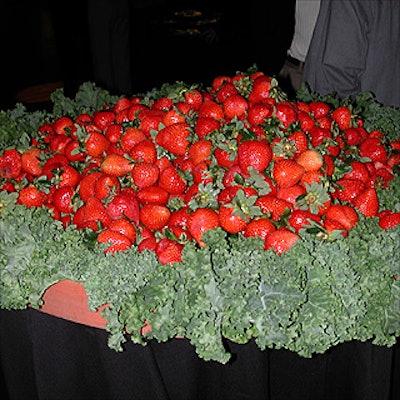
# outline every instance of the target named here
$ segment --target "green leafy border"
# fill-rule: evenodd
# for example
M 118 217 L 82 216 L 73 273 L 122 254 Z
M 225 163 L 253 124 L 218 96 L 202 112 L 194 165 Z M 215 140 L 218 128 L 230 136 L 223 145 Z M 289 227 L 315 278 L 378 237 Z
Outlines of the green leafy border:
M 312 238 L 298 242 L 280 257 L 272 250 L 261 250 L 256 238 L 246 239 L 241 236 L 229 237 L 220 229 L 207 233 L 207 247 L 199 249 L 193 244 L 185 246 L 182 263 L 176 263 L 171 266 L 160 265 L 153 253 L 132 251 L 104 255 L 102 247 L 89 247 L 85 233 L 68 227 L 65 231 L 60 222 L 53 220 L 45 209 L 31 209 L 15 204 L 16 195 L 0 192 L 0 307 L 6 309 L 24 309 L 29 305 L 38 309 L 42 303 L 41 297 L 48 287 L 64 278 L 82 282 L 89 296 L 89 307 L 93 310 L 106 303 L 111 305 L 102 312 L 108 322 L 109 346 L 120 351 L 128 337 L 144 346 L 148 340 L 166 341 L 177 336 L 189 338 L 200 358 L 226 363 L 230 357 L 225 338 L 240 344 L 254 339 L 260 348 L 285 348 L 307 357 L 323 352 L 339 343 L 352 340 L 371 340 L 378 345 L 392 346 L 400 334 L 400 226 L 385 232 L 379 228 L 376 218 L 365 219 L 360 214 L 360 222 L 346 239 L 327 243 Z M 1 131 L 11 132 L 15 141 L 23 145 L 25 136 L 35 134 L 35 123 L 52 115 L 26 113 L 19 104 L 16 109 L 0 113 Z M 82 103 L 92 104 L 95 110 L 113 99 L 103 91 L 88 83 L 84 88 L 84 101 L 67 99 L 59 92 L 54 113 L 80 113 L 85 107 Z M 399 211 L 400 182 L 397 176 L 379 200 Z M 141 329 L 145 321 L 151 325 L 151 332 L 142 335 Z M 400 122 L 392 117 L 392 126 L 398 137 Z M 387 123 L 388 118 L 372 116 L 373 123 Z M 383 115 L 394 115 L 393 109 L 379 108 Z

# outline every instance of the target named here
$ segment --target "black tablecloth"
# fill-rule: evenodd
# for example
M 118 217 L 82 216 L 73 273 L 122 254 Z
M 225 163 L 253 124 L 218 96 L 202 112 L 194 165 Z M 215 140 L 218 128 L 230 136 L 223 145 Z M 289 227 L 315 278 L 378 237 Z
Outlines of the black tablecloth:
M 200 359 L 187 339 L 175 339 L 165 343 L 150 341 L 147 346 L 136 345 L 128 341 L 123 352 L 119 353 L 109 348 L 107 344 L 108 334 L 103 330 L 77 324 L 30 309 L 19 311 L 0 310 L 0 343 L 2 371 L 10 399 L 57 399 L 76 400 L 80 399 L 179 400 L 222 400 L 226 399 L 277 400 L 333 399 L 344 400 L 400 400 L 400 358 L 399 343 L 390 348 L 375 346 L 370 343 L 351 342 L 340 344 L 325 353 L 308 359 L 286 350 L 271 350 L 261 351 L 253 341 L 240 345 L 227 341 L 227 345 L 233 355 L 232 360 L 225 365 Z

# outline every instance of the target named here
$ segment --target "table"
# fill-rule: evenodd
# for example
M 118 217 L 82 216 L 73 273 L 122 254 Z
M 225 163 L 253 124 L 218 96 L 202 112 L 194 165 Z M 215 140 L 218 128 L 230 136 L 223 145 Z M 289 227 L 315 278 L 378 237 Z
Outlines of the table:
M 72 322 L 33 309 L 21 310 L 0 310 L 0 338 L 1 364 L 10 399 L 72 399 L 187 400 L 229 399 L 278 400 L 334 399 L 396 400 L 400 398 L 400 342 L 391 348 L 375 346 L 370 343 L 351 342 L 340 344 L 324 353 L 309 359 L 283 349 L 269 349 L 262 352 L 253 341 L 241 345 L 227 341 L 226 344 L 233 355 L 231 361 L 225 365 L 200 359 L 188 339 L 174 339 L 165 343 L 150 341 L 147 346 L 133 344 L 129 339 L 123 352 L 118 353 L 107 346 L 108 333 L 104 330 Z

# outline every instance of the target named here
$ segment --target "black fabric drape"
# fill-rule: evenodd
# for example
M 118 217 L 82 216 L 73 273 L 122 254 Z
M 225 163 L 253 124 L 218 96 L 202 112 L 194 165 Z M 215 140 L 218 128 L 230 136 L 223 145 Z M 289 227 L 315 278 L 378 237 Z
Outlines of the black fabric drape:
M 241 345 L 227 341 L 227 346 L 232 354 L 231 360 L 226 366 L 213 361 L 206 362 L 198 357 L 193 346 L 185 339 L 177 339 L 164 343 L 152 341 L 145 347 L 127 341 L 124 352 L 118 353 L 107 346 L 108 335 L 104 330 L 83 326 L 30 309 L 19 311 L 0 311 L 0 338 L 1 364 L 8 392 L 9 399 L 74 399 L 185 400 L 233 400 L 238 399 L 267 400 L 334 400 L 397 400 L 400 396 L 399 343 L 391 348 L 375 346 L 370 343 L 353 342 L 340 344 L 326 352 L 309 359 L 283 349 L 277 349 L 261 351 L 254 341 Z

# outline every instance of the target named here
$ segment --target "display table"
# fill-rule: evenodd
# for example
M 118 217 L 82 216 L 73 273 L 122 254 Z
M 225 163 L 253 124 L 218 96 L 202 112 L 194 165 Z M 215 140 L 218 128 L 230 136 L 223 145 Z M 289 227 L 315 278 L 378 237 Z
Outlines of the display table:
M 139 399 L 169 399 L 173 400 L 210 399 L 261 399 L 281 400 L 330 399 L 398 400 L 400 393 L 400 343 L 390 348 L 374 346 L 369 343 L 350 342 L 338 345 L 325 353 L 309 359 L 283 349 L 262 351 L 251 341 L 243 346 L 230 342 L 226 343 L 233 355 L 232 359 L 226 366 L 213 361 L 207 362 L 199 358 L 187 339 L 175 339 L 165 343 L 150 341 L 146 347 L 128 341 L 123 352 L 118 353 L 107 346 L 107 334 L 105 330 L 71 322 L 33 309 L 22 310 L 0 310 L 1 361 L 10 399 Z

